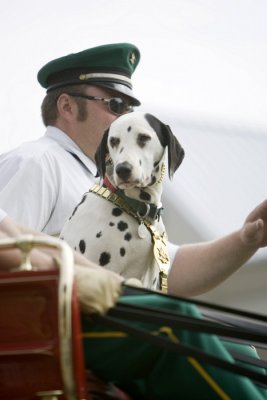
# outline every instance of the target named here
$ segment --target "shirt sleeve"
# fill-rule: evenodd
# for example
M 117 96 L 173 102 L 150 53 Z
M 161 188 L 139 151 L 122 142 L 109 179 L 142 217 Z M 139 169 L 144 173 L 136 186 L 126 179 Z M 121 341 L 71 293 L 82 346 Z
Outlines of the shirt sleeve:
M 173 262 L 177 251 L 179 248 L 179 246 L 170 242 L 168 242 L 168 249 L 170 261 L 170 270 L 172 266 L 172 264 Z
M 5 210 L 8 215 L 17 222 L 38 231 L 42 231 L 44 227 L 51 215 L 56 196 L 56 185 L 54 179 L 53 163 L 44 157 L 39 158 L 33 157 L 23 159 L 13 154 L 1 167 L 1 174 L 3 178 L 0 178 L 0 187 L 2 187 L 0 194 L 0 207 Z

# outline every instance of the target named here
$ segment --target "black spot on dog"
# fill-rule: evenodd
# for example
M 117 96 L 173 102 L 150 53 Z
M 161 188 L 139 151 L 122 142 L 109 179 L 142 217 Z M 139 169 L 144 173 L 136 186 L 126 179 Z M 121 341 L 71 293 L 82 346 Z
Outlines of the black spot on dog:
M 153 281 L 153 286 L 156 282 L 157 280 L 156 276 Z
M 137 143 L 140 148 L 144 148 L 146 146 L 147 142 L 148 142 L 152 139 L 151 138 L 149 135 L 141 133 L 139 133 L 137 137 Z
M 124 240 L 129 241 L 133 238 L 132 237 L 131 232 L 130 234 L 129 232 L 125 234 L 124 239 Z
M 117 208 L 113 208 L 112 211 L 112 215 L 115 216 L 120 216 L 123 212 L 121 209 L 116 207 Z
M 124 147 L 122 147 L 119 152 L 121 155 L 122 151 L 123 153 Z
M 82 238 L 79 243 L 79 249 L 82 254 L 84 254 L 86 249 L 86 244 L 84 240 Z
M 70 221 L 71 219 L 75 214 L 79 206 L 84 202 L 86 198 L 88 193 L 87 193 L 83 195 L 82 199 L 77 205 L 74 209 L 70 217 L 69 218 Z
M 155 170 L 157 172 L 159 172 L 159 166 L 157 166 Z
M 154 166 L 154 169 L 157 165 L 158 167 L 158 165 L 160 162 L 160 161 L 156 161 L 153 166 Z
M 96 234 L 96 238 L 100 238 L 102 236 L 102 232 L 100 231 Z
M 149 201 L 151 200 L 151 196 L 150 194 L 146 192 L 141 190 L 139 195 L 140 199 L 145 201 Z
M 142 160 L 140 158 L 139 163 L 139 165 L 142 166 Z
M 130 125 L 127 129 L 128 132 L 130 132 L 132 128 Z
M 108 264 L 110 262 L 111 256 L 110 254 L 106 252 L 102 252 L 99 258 L 99 264 L 100 266 L 104 266 Z
M 115 137 L 110 137 L 109 141 L 110 145 L 112 148 L 117 147 L 118 147 L 119 143 L 120 143 L 120 139 Z
M 149 185 L 150 186 L 154 185 L 156 182 L 156 178 L 157 177 L 153 176 L 151 177 L 151 181 Z
M 121 247 L 123 248 L 120 248 L 120 254 L 122 257 L 125 256 L 126 250 L 125 252 L 125 248 Z
M 109 223 L 110 226 L 114 226 L 115 224 L 112 222 Z
M 120 221 L 117 225 L 118 229 L 123 232 L 124 231 L 128 228 L 128 224 L 126 222 L 122 221 Z

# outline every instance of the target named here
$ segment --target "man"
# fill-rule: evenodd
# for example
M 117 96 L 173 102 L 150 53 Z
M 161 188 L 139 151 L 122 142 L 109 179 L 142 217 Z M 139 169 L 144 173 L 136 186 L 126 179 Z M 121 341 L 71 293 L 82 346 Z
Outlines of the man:
M 101 46 L 63 57 L 50 62 L 41 69 L 38 74 L 38 82 L 48 90 L 42 104 L 42 113 L 43 121 L 47 129 L 45 135 L 36 141 L 25 143 L 16 149 L 0 157 L 0 206 L 16 221 L 35 230 L 58 236 L 65 222 L 81 199 L 82 195 L 93 185 L 96 172 L 94 161 L 94 154 L 104 132 L 119 115 L 131 111 L 133 107 L 141 104 L 132 91 L 131 77 L 138 64 L 140 57 L 139 50 L 133 45 L 126 43 L 120 43 Z
M 217 399 L 247 399 L 262 400 L 266 399 L 266 391 L 262 388 L 255 385 L 248 379 L 202 363 L 191 357 L 184 357 L 155 346 L 131 336 L 127 336 L 123 331 L 114 330 L 108 323 L 105 324 L 86 319 L 88 314 L 103 314 L 115 304 L 119 297 L 122 279 L 115 274 L 91 263 L 79 255 L 75 255 L 75 261 L 82 266 L 76 266 L 76 276 L 77 290 L 83 312 L 82 321 L 86 367 L 90 369 L 107 382 L 114 382 L 132 394 L 136 399 L 144 399 L 151 398 L 160 400 L 181 398 L 192 399 L 198 398 Z M 191 333 L 185 330 L 173 329 L 167 326 L 149 322 L 130 321 L 131 326 L 140 328 L 159 336 L 168 336 L 171 340 L 193 346 L 229 362 L 233 361 L 231 354 L 227 351 L 228 345 L 213 335 Z M 127 296 L 121 296 L 120 303 L 128 305 L 137 305 L 160 308 L 169 312 L 200 318 L 200 314 L 196 307 L 178 300 L 171 299 L 166 296 L 162 298 L 155 293 L 151 295 Z M 15 238 L 22 234 L 29 233 L 37 235 L 41 234 L 17 224 L 0 209 L 0 239 L 10 237 Z M 54 268 L 55 266 L 52 258 L 54 251 L 35 250 L 31 261 L 37 269 Z M 19 256 L 16 250 L 0 251 L 0 265 L 2 270 L 12 269 L 19 265 Z M 119 392 L 111 385 L 107 385 L 108 393 L 99 398 L 114 399 Z M 251 356 L 256 357 L 254 350 L 237 344 L 234 349 Z M 244 240 L 251 240 L 252 236 L 257 240 L 250 230 L 252 225 L 248 225 L 249 229 L 243 232 Z M 261 215 L 258 210 L 255 216 L 250 217 L 251 221 Z M 127 322 L 127 318 L 118 318 L 118 321 Z

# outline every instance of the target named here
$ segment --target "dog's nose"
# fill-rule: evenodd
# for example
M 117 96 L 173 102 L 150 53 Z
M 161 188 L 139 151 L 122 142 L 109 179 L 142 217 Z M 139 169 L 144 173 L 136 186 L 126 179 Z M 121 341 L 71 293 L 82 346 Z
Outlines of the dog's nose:
M 116 173 L 119 177 L 120 178 L 124 181 L 128 180 L 131 175 L 132 167 L 132 165 L 127 162 L 125 162 L 118 164 L 116 167 Z

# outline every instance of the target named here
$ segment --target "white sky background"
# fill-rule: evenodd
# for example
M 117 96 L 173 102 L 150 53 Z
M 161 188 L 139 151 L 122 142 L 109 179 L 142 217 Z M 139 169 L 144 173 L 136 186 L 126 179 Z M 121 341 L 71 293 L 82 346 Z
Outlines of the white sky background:
M 36 77 L 38 70 L 47 62 L 55 58 L 100 44 L 116 42 L 132 42 L 141 49 L 141 61 L 133 77 L 135 92 L 142 101 L 144 109 L 152 113 L 163 113 L 185 118 L 226 121 L 267 131 L 266 105 L 267 101 L 267 2 L 263 0 L 137 0 L 130 2 L 123 0 L 52 0 L 12 0 L 2 2 L 0 18 L 1 62 L 1 92 L 0 96 L 1 118 L 1 153 L 23 141 L 39 137 L 44 131 L 40 116 L 40 104 L 45 93 L 38 83 Z

